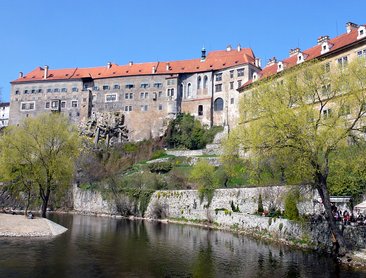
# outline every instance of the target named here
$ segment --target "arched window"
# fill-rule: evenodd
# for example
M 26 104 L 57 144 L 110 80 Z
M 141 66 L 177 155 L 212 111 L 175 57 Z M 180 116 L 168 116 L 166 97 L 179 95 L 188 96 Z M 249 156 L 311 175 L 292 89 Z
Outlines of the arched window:
M 202 116 L 203 114 L 203 105 L 199 105 L 198 108 L 198 116 Z
M 197 80 L 197 89 L 200 89 L 201 87 L 201 76 L 199 76 Z
M 192 95 L 192 85 L 193 84 L 189 83 L 187 85 L 187 97 L 191 97 Z
M 224 103 L 222 98 L 217 98 L 214 102 L 214 111 L 222 111 L 223 109 L 223 107 Z
M 207 84 L 208 78 L 205 74 L 203 81 L 203 87 L 204 89 L 207 88 Z

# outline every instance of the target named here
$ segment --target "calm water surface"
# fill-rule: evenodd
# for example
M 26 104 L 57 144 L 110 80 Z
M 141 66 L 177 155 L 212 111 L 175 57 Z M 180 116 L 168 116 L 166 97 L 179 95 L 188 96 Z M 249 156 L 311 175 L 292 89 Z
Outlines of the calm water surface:
M 50 215 L 51 219 L 70 229 L 67 233 L 52 239 L 28 238 L 0 238 L 0 277 L 49 277 L 53 278 L 82 277 L 260 277 L 366 277 L 366 273 L 337 267 L 330 258 L 261 242 L 226 232 L 214 231 L 190 226 L 123 220 L 88 216 L 72 215 Z

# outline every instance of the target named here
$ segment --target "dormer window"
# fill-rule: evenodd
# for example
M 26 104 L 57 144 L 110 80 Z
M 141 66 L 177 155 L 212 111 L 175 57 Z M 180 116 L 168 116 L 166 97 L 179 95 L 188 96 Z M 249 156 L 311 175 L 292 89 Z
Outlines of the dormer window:
M 255 72 L 254 72 L 252 77 L 253 81 L 256 81 L 258 78 L 258 74 Z
M 327 41 L 326 41 L 322 43 L 321 46 L 321 54 L 327 53 L 333 45 L 331 44 Z
M 364 26 L 360 26 L 358 29 L 358 34 L 357 39 L 360 39 L 365 37 L 366 35 L 366 27 Z
M 284 68 L 283 63 L 282 62 L 278 62 L 277 66 L 278 68 L 277 67 L 277 72 L 279 72 L 283 70 Z

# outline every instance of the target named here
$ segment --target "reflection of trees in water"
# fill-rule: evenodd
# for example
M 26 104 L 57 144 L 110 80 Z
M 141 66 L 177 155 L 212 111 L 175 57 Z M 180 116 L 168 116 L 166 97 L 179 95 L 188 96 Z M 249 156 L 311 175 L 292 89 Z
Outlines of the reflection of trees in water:
M 201 246 L 196 259 L 193 266 L 193 272 L 192 270 L 193 277 L 199 278 L 201 277 L 205 277 L 209 278 L 215 276 L 215 266 L 212 254 L 212 249 L 210 241 L 208 241 L 207 247 Z

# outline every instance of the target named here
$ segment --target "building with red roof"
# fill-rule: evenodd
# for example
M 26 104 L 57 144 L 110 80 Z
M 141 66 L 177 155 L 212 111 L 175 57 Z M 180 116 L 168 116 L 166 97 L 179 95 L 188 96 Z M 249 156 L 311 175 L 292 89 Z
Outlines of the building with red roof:
M 229 46 L 224 50 L 209 52 L 206 56 L 206 50 L 202 48 L 201 57 L 195 59 L 164 62 L 135 63 L 131 62 L 125 65 L 110 63 L 102 67 L 86 68 L 52 69 L 47 66 L 37 68 L 26 74 L 20 73 L 18 78 L 11 83 L 10 125 L 17 125 L 24 117 L 31 117 L 44 112 L 59 111 L 68 115 L 70 121 L 79 124 L 104 112 L 123 112 L 130 140 L 140 140 L 148 138 L 161 136 L 164 132 L 169 119 L 174 117 L 178 112 L 186 112 L 196 116 L 203 123 L 209 125 L 229 125 L 234 123 L 238 98 L 239 94 L 236 88 L 249 81 L 254 72 L 259 72 L 258 61 L 250 48 L 243 48 L 239 45 L 236 49 Z

